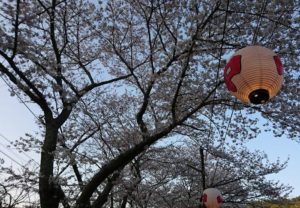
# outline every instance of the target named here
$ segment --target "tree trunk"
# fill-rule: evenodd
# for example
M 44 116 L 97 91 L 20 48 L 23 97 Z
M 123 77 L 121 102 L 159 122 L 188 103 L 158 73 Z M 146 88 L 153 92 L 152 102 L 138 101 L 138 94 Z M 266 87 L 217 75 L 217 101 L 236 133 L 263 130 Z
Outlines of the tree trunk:
M 39 189 L 41 208 L 58 208 L 60 198 L 60 194 L 59 190 L 57 186 L 53 180 L 53 176 L 54 154 L 55 149 L 56 151 L 56 146 L 58 134 L 58 129 L 54 124 L 54 122 L 47 122 L 46 125 L 46 130 L 44 143 L 42 147 L 41 158 L 40 170 L 39 185 Z

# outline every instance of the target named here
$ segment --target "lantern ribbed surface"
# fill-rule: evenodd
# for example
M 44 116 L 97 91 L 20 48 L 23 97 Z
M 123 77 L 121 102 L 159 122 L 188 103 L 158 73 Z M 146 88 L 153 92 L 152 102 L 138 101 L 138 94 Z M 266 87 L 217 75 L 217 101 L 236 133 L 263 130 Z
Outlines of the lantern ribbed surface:
M 214 188 L 208 188 L 204 190 L 201 199 L 203 203 L 204 203 L 207 208 L 219 208 L 221 205 L 223 201 L 223 199 L 221 193 L 218 189 Z
M 227 87 L 231 93 L 243 102 L 248 103 L 260 104 L 266 102 L 271 98 L 277 94 L 281 87 L 283 82 L 283 71 L 281 62 L 278 56 L 272 51 L 264 47 L 260 46 L 249 46 L 244 48 L 237 51 L 231 58 L 225 67 L 224 73 L 224 77 Z

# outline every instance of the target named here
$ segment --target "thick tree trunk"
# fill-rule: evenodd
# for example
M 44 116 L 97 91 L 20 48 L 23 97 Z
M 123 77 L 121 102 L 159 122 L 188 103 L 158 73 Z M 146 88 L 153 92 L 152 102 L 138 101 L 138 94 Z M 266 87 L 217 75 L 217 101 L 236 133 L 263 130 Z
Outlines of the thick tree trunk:
M 44 143 L 42 147 L 39 182 L 39 189 L 41 208 L 58 208 L 60 198 L 60 194 L 59 189 L 53 180 L 53 175 L 54 153 L 55 149 L 56 151 L 56 146 L 58 134 L 58 128 L 52 123 L 47 122 L 46 126 L 46 130 Z

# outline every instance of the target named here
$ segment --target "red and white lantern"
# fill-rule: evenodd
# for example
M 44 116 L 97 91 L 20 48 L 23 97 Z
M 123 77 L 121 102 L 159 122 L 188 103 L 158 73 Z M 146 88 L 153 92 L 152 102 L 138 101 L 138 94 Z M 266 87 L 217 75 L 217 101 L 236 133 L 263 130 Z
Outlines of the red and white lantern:
M 205 205 L 208 208 L 219 208 L 221 205 L 223 201 L 223 199 L 221 193 L 218 189 L 214 188 L 208 188 L 204 190 L 202 196 L 201 195 L 201 200 Z
M 236 97 L 240 100 L 245 103 L 262 104 L 266 102 L 278 93 L 282 85 L 283 81 L 283 67 L 279 57 L 272 51 L 264 47 L 260 46 L 248 46 L 237 51 L 231 58 L 226 65 L 224 71 L 224 77 L 225 83 L 229 91 Z

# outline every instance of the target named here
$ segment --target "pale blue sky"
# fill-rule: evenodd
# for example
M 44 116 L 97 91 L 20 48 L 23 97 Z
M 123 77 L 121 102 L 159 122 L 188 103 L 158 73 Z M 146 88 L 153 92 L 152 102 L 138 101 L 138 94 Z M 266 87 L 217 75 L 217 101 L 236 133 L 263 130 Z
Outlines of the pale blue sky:
M 0 150 L 11 156 L 13 158 L 23 164 L 28 158 L 14 150 L 5 148 L 8 143 L 5 139 L 1 138 L 2 135 L 11 140 L 17 139 L 21 136 L 24 136 L 25 132 L 29 133 L 33 133 L 38 130 L 34 117 L 30 111 L 20 102 L 16 96 L 11 97 L 4 82 L 0 79 Z M 265 151 L 272 162 L 279 158 L 283 161 L 290 157 L 288 167 L 280 173 L 270 176 L 271 179 L 278 180 L 284 184 L 288 184 L 294 187 L 294 191 L 292 192 L 291 197 L 300 196 L 300 167 L 299 163 L 300 157 L 300 144 L 284 138 L 274 138 L 272 135 L 264 133 L 256 139 L 249 142 L 247 145 L 251 150 L 257 149 Z M 6 157 L 1 151 L 0 153 L 0 158 L 6 159 L 10 164 L 18 166 L 15 162 Z M 35 111 L 39 110 L 34 105 L 30 105 L 30 108 Z M 39 162 L 39 157 L 36 156 L 35 160 Z
M 24 137 L 25 133 L 28 133 L 32 134 L 38 130 L 33 114 L 20 102 L 16 96 L 12 97 L 8 91 L 8 88 L 0 78 L 0 152 L 0 157 L 8 161 L 8 164 L 14 165 L 18 167 L 19 165 L 15 162 L 5 156 L 7 154 L 18 162 L 24 165 L 29 159 L 33 159 L 38 162 L 40 157 L 37 155 L 22 152 L 20 153 L 12 147 L 13 148 L 4 148 L 9 144 L 7 140 L 13 141 L 21 137 Z M 29 105 L 30 109 L 38 111 L 37 107 L 33 105 Z
M 284 184 L 288 184 L 294 187 L 294 191 L 291 193 L 290 197 L 300 196 L 300 165 L 299 161 L 300 157 L 300 144 L 296 142 L 289 139 L 283 138 L 277 138 L 273 137 L 270 133 L 262 133 L 258 138 L 248 142 L 247 146 L 252 150 L 256 149 L 264 151 L 268 156 L 271 161 L 276 161 L 279 157 L 281 161 L 285 161 L 288 157 L 290 158 L 288 164 L 287 168 L 277 174 L 274 174 L 269 177 L 274 180 L 278 180 Z

